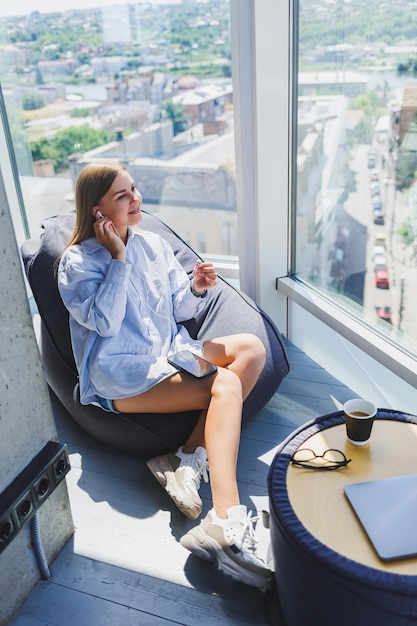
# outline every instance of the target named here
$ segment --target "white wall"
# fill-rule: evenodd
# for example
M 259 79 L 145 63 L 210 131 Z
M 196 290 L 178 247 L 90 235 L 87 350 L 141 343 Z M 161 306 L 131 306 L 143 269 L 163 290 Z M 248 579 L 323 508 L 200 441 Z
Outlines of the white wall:
M 290 301 L 289 306 L 288 339 L 354 392 L 355 396 L 365 398 L 372 401 L 380 408 L 390 409 L 415 414 L 417 405 L 417 389 L 402 378 L 385 367 L 377 358 L 373 358 L 329 326 L 297 304 Z

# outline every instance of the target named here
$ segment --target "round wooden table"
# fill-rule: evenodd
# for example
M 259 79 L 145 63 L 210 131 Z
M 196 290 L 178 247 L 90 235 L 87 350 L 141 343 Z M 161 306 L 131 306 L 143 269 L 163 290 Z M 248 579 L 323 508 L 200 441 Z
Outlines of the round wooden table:
M 370 442 L 365 446 L 354 446 L 347 440 L 343 412 L 338 412 L 313 420 L 297 430 L 281 445 L 271 466 L 268 478 L 271 518 L 271 544 L 274 558 L 276 585 L 287 626 L 417 626 L 417 558 L 404 559 L 388 562 L 380 560 L 344 494 L 343 488 L 347 484 L 417 473 L 417 416 L 380 409 L 376 415 Z M 345 467 L 337 470 L 323 471 L 299 468 L 289 463 L 293 453 L 300 447 L 309 447 L 319 455 L 329 448 L 340 449 L 352 461 Z

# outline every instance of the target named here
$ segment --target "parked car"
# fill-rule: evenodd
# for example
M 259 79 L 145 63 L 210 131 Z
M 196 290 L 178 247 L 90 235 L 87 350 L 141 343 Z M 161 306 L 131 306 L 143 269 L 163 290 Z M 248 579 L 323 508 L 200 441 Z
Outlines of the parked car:
M 368 156 L 368 168 L 370 169 L 375 168 L 376 160 L 375 154 L 371 153 L 369 153 Z
M 379 254 L 374 257 L 374 269 L 375 271 L 380 270 L 386 270 L 387 268 L 387 264 L 385 254 Z
M 382 201 L 380 196 L 379 195 L 375 195 L 372 200 L 373 208 L 379 210 L 383 209 L 382 208 Z
M 383 307 L 377 307 L 376 310 L 377 315 L 380 319 L 385 321 L 391 324 L 392 322 L 391 309 L 388 305 Z
M 375 209 L 373 214 L 373 218 L 374 224 L 379 225 L 384 225 L 385 221 L 384 220 L 384 215 L 382 211 L 382 210 Z
M 378 195 L 379 197 L 380 195 L 380 187 L 378 182 L 372 182 L 371 185 L 370 189 L 371 191 L 371 196 L 373 197 Z
M 386 237 L 385 233 L 379 232 L 374 234 L 374 244 L 376 245 L 380 245 L 386 247 Z
M 376 244 L 378 245 L 374 245 L 373 250 L 372 258 L 375 260 L 375 258 L 379 255 L 384 255 L 385 257 L 386 249 L 384 245 Z
M 387 270 L 384 270 L 380 269 L 382 270 L 377 270 L 375 273 L 375 284 L 377 288 L 385 289 L 389 289 L 389 279 Z
M 371 175 L 371 181 L 379 181 L 379 171 L 377 169 L 373 169 Z

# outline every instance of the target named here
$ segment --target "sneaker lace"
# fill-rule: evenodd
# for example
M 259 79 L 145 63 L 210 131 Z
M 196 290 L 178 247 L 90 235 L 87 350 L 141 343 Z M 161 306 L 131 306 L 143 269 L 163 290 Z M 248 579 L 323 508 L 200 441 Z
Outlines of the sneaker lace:
M 256 548 L 257 542 L 255 535 L 254 527 L 254 523 L 258 521 L 258 516 L 252 517 L 252 511 L 249 511 L 246 518 L 244 522 L 241 523 L 242 527 L 242 549 L 247 552 L 255 555 Z
M 207 484 L 209 480 L 208 474 L 209 468 L 207 459 L 203 460 L 194 455 L 192 460 L 192 464 L 186 467 L 186 477 L 184 483 L 188 486 L 194 487 L 198 491 L 201 481 L 202 477 Z

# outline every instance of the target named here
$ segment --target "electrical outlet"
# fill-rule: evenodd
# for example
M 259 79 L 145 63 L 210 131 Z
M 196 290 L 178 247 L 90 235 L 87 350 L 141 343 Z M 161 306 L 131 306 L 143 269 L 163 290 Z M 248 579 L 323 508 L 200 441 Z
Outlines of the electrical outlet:
M 31 494 L 32 489 L 30 489 L 15 503 L 14 508 L 15 517 L 17 520 L 20 527 L 31 517 L 34 512 L 35 508 L 32 493 Z
M 68 457 L 66 455 L 62 455 L 53 465 L 53 473 L 55 478 L 55 482 L 60 481 L 65 475 L 68 471 L 69 461 Z
M 17 531 L 17 526 L 13 518 L 11 511 L 8 514 L 4 515 L 0 524 L 0 546 L 9 542 L 13 536 Z M 1 546 L 0 549 L 1 552 Z
M 37 481 L 33 484 L 33 488 L 32 493 L 35 499 L 36 503 L 41 504 L 49 495 L 52 490 L 54 482 L 53 478 L 51 475 L 51 467 L 45 472 L 43 473 Z
M 31 518 L 35 512 L 51 494 L 64 478 L 70 469 L 70 464 L 66 445 L 50 441 L 45 446 L 4 491 L 0 496 L 0 554 L 19 531 Z

